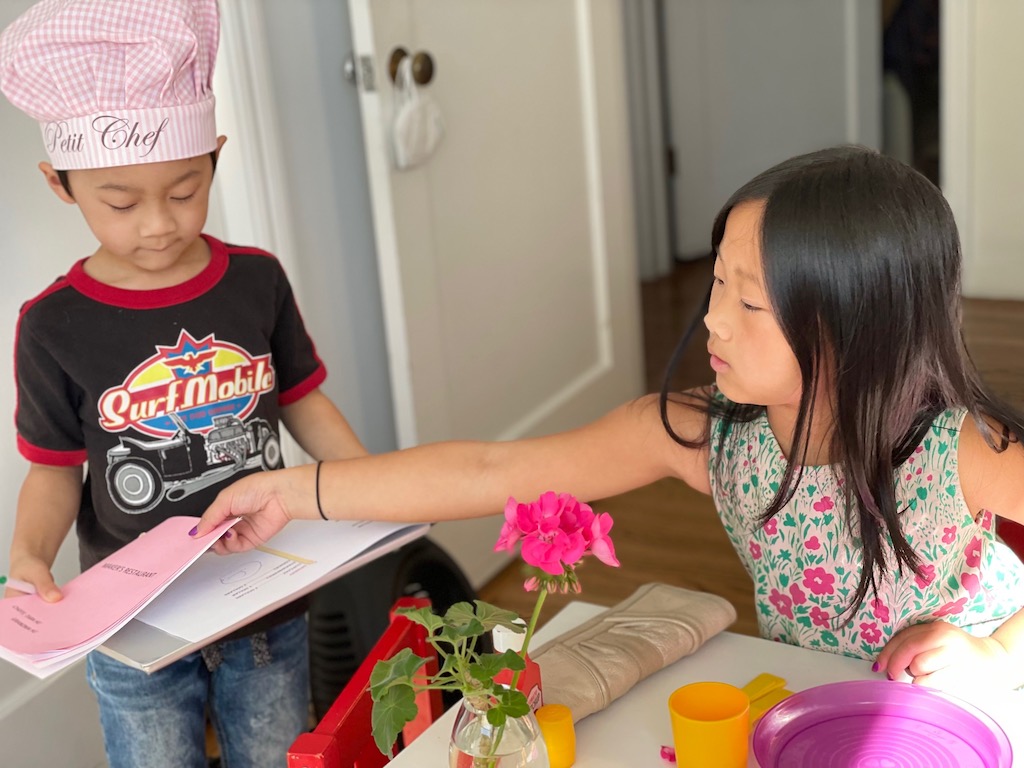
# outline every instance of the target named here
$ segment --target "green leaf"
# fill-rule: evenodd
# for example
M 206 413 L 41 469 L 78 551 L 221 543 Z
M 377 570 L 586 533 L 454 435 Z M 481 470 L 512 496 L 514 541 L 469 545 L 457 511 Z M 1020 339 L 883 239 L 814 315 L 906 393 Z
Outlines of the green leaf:
M 412 676 L 429 660 L 413 653 L 411 649 L 405 648 L 390 659 L 378 661 L 371 672 L 370 681 L 370 687 L 371 697 L 375 700 L 382 698 L 385 692 L 395 686 L 411 686 Z
M 518 633 L 525 633 L 526 629 L 519 615 L 513 611 L 502 609 L 484 601 L 476 600 L 476 615 L 488 632 L 498 626 L 502 626 Z
M 372 732 L 375 743 L 382 754 L 390 755 L 391 749 L 403 727 L 417 715 L 417 709 L 414 691 L 409 687 L 391 687 L 380 700 L 375 700 L 372 708 L 371 717 Z
M 529 703 L 525 695 L 521 691 L 514 689 L 505 689 L 500 695 L 501 708 L 508 717 L 522 717 L 526 715 L 530 712 L 530 708 Z
M 923 487 L 919 487 L 916 492 L 919 499 L 924 500 L 926 499 L 928 494 L 927 489 Z
M 489 723 L 494 727 L 499 728 L 503 726 L 507 719 L 507 713 L 499 706 L 487 710 L 486 716 Z
M 446 616 L 444 627 L 438 635 L 438 639 L 455 645 L 466 639 L 478 637 L 486 633 L 484 625 L 473 616 L 463 624 L 449 623 Z
M 422 608 L 404 608 L 398 609 L 397 614 L 406 616 L 412 621 L 425 627 L 429 634 L 434 634 L 443 624 L 442 619 L 434 613 L 432 609 L 427 606 Z
M 525 669 L 525 661 L 516 651 L 507 650 L 501 653 L 494 653 L 482 654 L 477 662 L 469 665 L 469 673 L 473 678 L 486 683 L 491 681 L 497 674 L 506 669 L 516 672 Z

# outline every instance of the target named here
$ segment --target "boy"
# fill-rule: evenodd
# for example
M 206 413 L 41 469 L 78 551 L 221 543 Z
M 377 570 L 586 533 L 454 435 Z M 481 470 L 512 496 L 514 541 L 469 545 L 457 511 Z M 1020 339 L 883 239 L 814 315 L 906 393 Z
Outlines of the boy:
M 317 460 L 366 454 L 341 413 L 318 389 L 326 374 L 302 322 L 286 277 L 276 259 L 257 249 L 230 246 L 203 234 L 216 159 L 226 139 L 216 135 L 211 84 L 219 32 L 216 0 L 43 0 L 10 25 L 0 38 L 0 89 L 15 105 L 40 121 L 49 160 L 38 166 L 51 190 L 63 202 L 77 206 L 99 243 L 95 251 L 21 309 L 16 347 L 18 447 L 31 464 L 19 496 L 10 560 L 11 576 L 32 583 L 46 600 L 60 600 L 50 567 L 72 523 L 77 522 L 81 566 L 86 569 L 170 515 L 200 515 L 222 487 L 246 473 L 281 467 L 279 421 Z M 279 766 L 291 741 L 308 726 L 307 642 L 303 603 L 295 603 L 150 676 L 94 652 L 87 662 L 90 683 L 98 697 L 110 766 L 205 766 L 205 717 L 209 708 L 227 766 Z

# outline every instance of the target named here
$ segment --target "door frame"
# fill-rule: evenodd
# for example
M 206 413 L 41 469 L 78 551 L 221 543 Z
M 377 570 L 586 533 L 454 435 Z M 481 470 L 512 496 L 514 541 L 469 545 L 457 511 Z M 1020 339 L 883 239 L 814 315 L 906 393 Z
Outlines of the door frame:
M 225 0 L 221 4 L 222 32 L 216 80 L 225 84 L 218 94 L 218 120 L 229 133 L 232 126 L 246 125 L 246 140 L 238 142 L 244 161 L 241 175 L 217 179 L 225 231 L 258 243 L 276 253 L 288 270 L 297 295 L 301 296 L 296 265 L 293 232 L 271 82 L 264 17 L 259 3 Z M 970 261 L 974 243 L 973 206 L 970 171 L 974 156 L 972 125 L 975 15 L 973 4 L 958 0 L 941 0 L 940 81 L 940 121 L 941 187 L 956 217 L 966 262 Z M 665 194 L 665 177 L 653 172 L 635 176 L 638 199 L 649 200 Z M 635 73 L 644 71 L 649 63 L 635 59 L 639 52 L 634 42 L 626 46 L 626 57 L 635 57 L 627 66 Z M 651 26 L 632 27 L 641 37 L 651 34 Z M 661 152 L 648 146 L 642 150 L 650 159 Z M 388 351 L 392 358 L 399 350 Z
M 940 186 L 951 207 L 959 230 L 965 269 L 974 253 L 974 219 L 971 172 L 974 162 L 974 146 L 972 117 L 974 113 L 973 79 L 974 75 L 975 15 L 974 4 L 960 0 L 940 0 Z
M 297 263 L 293 220 L 285 170 L 286 165 L 278 128 L 278 112 L 273 92 L 267 31 L 261 3 L 244 0 L 223 0 L 220 4 L 221 31 L 217 66 L 214 71 L 218 132 L 241 139 L 231 145 L 230 152 L 240 158 L 228 174 L 222 169 L 213 188 L 212 196 L 225 236 L 233 242 L 252 243 L 274 254 L 283 265 L 294 293 L 302 304 L 301 271 Z M 312 461 L 281 423 L 282 452 L 287 466 L 295 466 Z

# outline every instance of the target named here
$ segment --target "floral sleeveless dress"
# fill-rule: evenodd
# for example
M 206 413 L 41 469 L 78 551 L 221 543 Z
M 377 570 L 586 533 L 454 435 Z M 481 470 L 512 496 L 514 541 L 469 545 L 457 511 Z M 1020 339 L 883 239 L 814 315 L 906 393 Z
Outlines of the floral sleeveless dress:
M 757 519 L 773 498 L 786 468 L 786 460 L 764 415 L 750 423 L 727 425 L 716 419 L 712 423 L 709 463 L 713 497 L 727 534 L 753 580 L 760 632 L 764 638 L 871 660 L 898 630 L 916 623 L 945 620 L 981 637 L 989 634 L 1024 604 L 1024 565 L 995 535 L 993 514 L 985 510 L 975 518 L 967 508 L 960 490 L 957 457 L 959 432 L 966 410 L 941 413 L 913 454 L 898 470 L 897 500 L 903 516 L 905 534 L 923 562 L 917 572 L 890 573 L 878 583 L 877 597 L 871 593 L 847 623 L 849 603 L 857 588 L 863 561 L 859 540 L 846 524 L 841 484 L 831 466 L 806 467 L 795 497 L 773 518 L 759 527 Z M 719 435 L 727 428 L 725 442 L 719 450 Z

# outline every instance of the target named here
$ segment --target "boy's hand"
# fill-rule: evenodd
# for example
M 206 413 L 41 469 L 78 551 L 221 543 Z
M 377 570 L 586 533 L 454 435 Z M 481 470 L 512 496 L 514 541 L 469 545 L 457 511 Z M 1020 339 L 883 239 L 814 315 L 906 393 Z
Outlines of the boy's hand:
M 890 679 L 905 680 L 910 675 L 914 684 L 951 691 L 966 688 L 1004 689 L 1016 687 L 1014 675 L 1010 674 L 1013 664 L 1009 653 L 999 641 L 991 637 L 976 637 L 945 621 L 937 621 L 908 627 L 895 634 L 876 659 L 877 671 L 888 674 Z
M 61 591 L 57 586 L 52 576 L 49 566 L 41 560 L 36 558 L 22 558 L 11 564 L 11 577 L 31 584 L 36 587 L 36 591 L 46 602 L 55 602 L 61 600 L 63 596 Z M 12 587 L 6 587 L 4 594 L 4 598 L 19 596 L 25 593 Z

